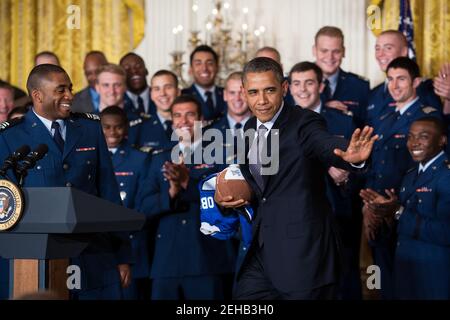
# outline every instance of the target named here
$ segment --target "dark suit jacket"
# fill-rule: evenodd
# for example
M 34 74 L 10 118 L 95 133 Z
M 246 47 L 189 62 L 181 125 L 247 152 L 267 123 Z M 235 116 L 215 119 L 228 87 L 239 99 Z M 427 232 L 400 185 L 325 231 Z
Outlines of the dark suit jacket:
M 279 171 L 274 175 L 264 177 L 265 185 L 264 190 L 260 190 L 250 172 L 247 164 L 241 166 L 243 174 L 255 192 L 254 207 L 257 211 L 253 231 L 253 246 L 263 243 L 264 270 L 275 288 L 283 292 L 306 291 L 337 282 L 341 265 L 337 232 L 333 224 L 329 205 L 327 200 L 324 176 L 328 167 L 333 166 L 355 171 L 353 167 L 333 154 L 334 148 L 338 147 L 345 150 L 348 141 L 328 134 L 323 118 L 314 112 L 297 107 L 285 105 L 272 129 L 279 129 Z M 256 127 L 256 118 L 252 118 L 246 123 L 245 130 Z M 271 154 L 275 152 L 272 145 Z
M 89 86 L 79 92 L 75 94 L 73 99 L 71 111 L 73 112 L 92 113 L 96 111 L 92 102 L 92 98 L 89 91 Z

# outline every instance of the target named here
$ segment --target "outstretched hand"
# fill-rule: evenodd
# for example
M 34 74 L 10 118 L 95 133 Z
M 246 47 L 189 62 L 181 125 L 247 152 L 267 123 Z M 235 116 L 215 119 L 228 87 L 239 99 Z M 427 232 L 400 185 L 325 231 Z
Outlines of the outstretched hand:
M 335 154 L 344 160 L 349 163 L 356 164 L 366 161 L 369 157 L 371 153 L 373 146 L 374 142 L 378 139 L 378 135 L 372 136 L 373 132 L 373 127 L 365 126 L 362 130 L 358 128 L 354 132 L 351 139 L 350 143 L 346 151 L 339 149 L 335 149 L 334 152 Z

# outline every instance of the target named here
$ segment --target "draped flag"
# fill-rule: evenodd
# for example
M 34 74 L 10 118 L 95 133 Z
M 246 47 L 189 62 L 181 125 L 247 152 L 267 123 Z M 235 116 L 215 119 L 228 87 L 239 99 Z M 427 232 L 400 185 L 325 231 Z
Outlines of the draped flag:
M 408 57 L 415 60 L 416 56 L 416 53 L 414 39 L 414 28 L 412 16 L 411 11 L 410 0 L 400 0 L 400 9 L 399 28 L 398 30 L 404 34 L 407 40 L 408 44 Z

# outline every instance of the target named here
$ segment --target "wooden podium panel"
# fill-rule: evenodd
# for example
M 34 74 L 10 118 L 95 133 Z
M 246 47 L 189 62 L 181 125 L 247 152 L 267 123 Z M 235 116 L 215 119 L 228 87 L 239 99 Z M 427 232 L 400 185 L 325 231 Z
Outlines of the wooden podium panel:
M 20 299 L 23 297 L 33 295 L 43 290 L 49 291 L 53 294 L 55 298 L 67 300 L 69 297 L 69 292 L 66 285 L 67 275 L 66 271 L 70 261 L 66 259 L 50 260 L 46 261 L 40 260 L 16 259 L 14 260 L 13 279 L 13 299 Z

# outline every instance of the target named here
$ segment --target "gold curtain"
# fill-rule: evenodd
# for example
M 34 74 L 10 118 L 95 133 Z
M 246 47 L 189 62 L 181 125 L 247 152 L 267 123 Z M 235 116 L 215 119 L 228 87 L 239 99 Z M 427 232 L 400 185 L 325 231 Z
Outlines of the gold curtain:
M 433 77 L 437 75 L 441 65 L 445 62 L 450 62 L 450 50 L 447 45 L 450 41 L 450 5 L 449 0 L 410 0 L 414 27 L 414 36 L 416 48 L 416 58 L 418 63 L 421 68 L 422 75 L 426 77 Z M 399 16 L 400 12 L 400 0 L 371 0 L 371 4 L 378 5 L 382 10 L 382 30 L 393 29 L 398 29 Z M 373 30 L 376 36 L 381 30 Z
M 86 53 L 91 50 L 98 50 L 103 51 L 110 62 L 117 63 L 121 56 L 137 47 L 144 35 L 145 16 L 144 5 L 144 0 L 0 0 L 0 42 L 2 46 L 0 53 L 0 78 L 24 89 L 27 77 L 34 65 L 34 57 L 36 53 L 43 51 L 51 51 L 56 53 L 60 60 L 62 66 L 69 74 L 74 85 L 74 91 L 80 90 L 87 84 L 83 72 L 83 60 Z

